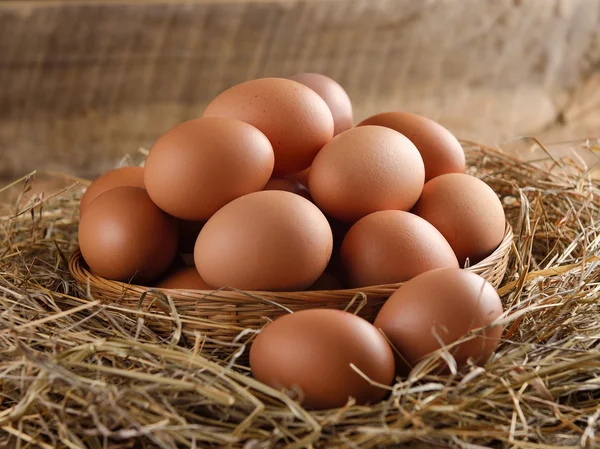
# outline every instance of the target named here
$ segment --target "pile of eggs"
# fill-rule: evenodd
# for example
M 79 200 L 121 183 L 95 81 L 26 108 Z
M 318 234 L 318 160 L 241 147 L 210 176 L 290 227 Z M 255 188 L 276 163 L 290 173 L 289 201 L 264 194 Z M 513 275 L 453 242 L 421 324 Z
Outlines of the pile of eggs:
M 361 404 L 379 400 L 386 391 L 365 380 L 365 376 L 388 386 L 396 373 L 404 373 L 426 355 L 461 338 L 471 330 L 489 325 L 503 312 L 497 293 L 486 281 L 460 267 L 480 262 L 500 245 L 505 231 L 504 210 L 495 192 L 484 182 L 465 173 L 465 155 L 459 142 L 447 129 L 427 118 L 407 112 L 389 112 L 375 115 L 354 126 L 350 98 L 339 84 L 320 74 L 302 74 L 289 78 L 262 78 L 239 84 L 221 93 L 207 106 L 202 117 L 179 124 L 160 137 L 152 147 L 143 167 L 125 167 L 103 174 L 90 185 L 80 202 L 79 250 L 92 272 L 104 278 L 164 288 L 211 289 L 226 287 L 257 291 L 325 290 L 406 282 L 386 303 L 373 325 L 354 315 L 336 310 L 307 310 L 282 317 L 266 327 L 253 344 L 249 360 L 256 378 L 276 387 L 300 387 L 304 404 L 315 409 L 343 405 L 351 395 Z M 485 361 L 495 349 L 500 334 L 496 327 L 454 348 L 453 359 L 462 367 L 468 360 Z

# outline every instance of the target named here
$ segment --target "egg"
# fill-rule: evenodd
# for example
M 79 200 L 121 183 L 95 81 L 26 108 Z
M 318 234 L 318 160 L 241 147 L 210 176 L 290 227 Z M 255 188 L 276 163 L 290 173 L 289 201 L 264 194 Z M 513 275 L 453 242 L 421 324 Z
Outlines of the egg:
M 336 277 L 332 274 L 326 271 L 316 280 L 314 284 L 309 287 L 309 290 L 319 291 L 320 290 L 340 290 L 344 288 L 342 282 Z
M 146 187 L 151 198 L 161 209 L 178 218 L 187 220 L 200 221 L 206 220 L 219 209 L 232 200 L 248 193 L 262 190 L 271 176 L 274 162 L 274 154 L 271 144 L 264 134 L 254 127 L 241 121 L 229 118 L 208 117 L 188 121 L 176 126 L 160 137 L 152 147 L 146 161 L 144 178 Z
M 177 267 L 172 269 L 163 276 L 158 283 L 155 284 L 155 287 L 161 289 L 177 289 L 200 290 L 213 290 L 200 276 L 197 270 L 194 266 L 190 267 Z
M 144 171 L 143 167 L 133 166 L 131 167 L 123 167 L 108 171 L 94 180 L 86 190 L 81 199 L 80 206 L 80 215 L 82 215 L 92 201 L 106 191 L 116 187 L 127 186 L 135 186 L 144 188 Z
M 491 254 L 499 245 L 504 237 L 505 227 L 505 215 L 501 202 L 493 190 L 484 182 L 472 176 L 465 174 L 446 174 L 435 178 L 426 183 L 421 197 L 415 206 L 413 212 L 426 220 L 439 230 L 449 243 L 458 258 L 459 264 L 463 267 L 468 257 L 471 265 L 482 260 Z
M 159 277 L 172 263 L 176 255 L 178 242 L 177 221 L 157 207 L 151 200 L 144 188 L 127 186 L 114 188 L 103 193 L 90 203 L 80 221 L 78 237 L 81 252 L 90 269 L 97 275 L 108 279 L 143 284 Z
M 469 271 L 453 268 L 447 268 L 430 271 L 419 275 L 405 283 L 387 300 L 378 314 L 374 323 L 375 327 L 381 330 L 399 353 L 396 361 L 399 373 L 405 375 L 422 359 L 442 347 L 441 342 L 447 346 L 459 341 L 472 331 L 482 328 L 486 329 L 472 334 L 468 340 L 447 349 L 453 356 L 459 369 L 466 365 L 469 357 L 479 364 L 484 364 L 498 346 L 503 326 L 491 324 L 503 314 L 501 301 L 495 289 L 483 278 Z
M 302 73 L 289 77 L 293 80 L 305 85 L 317 93 L 327 104 L 332 114 L 334 122 L 334 136 L 337 135 L 353 126 L 353 110 L 351 101 L 347 93 L 339 83 L 324 75 L 316 73 Z
M 309 200 L 311 200 L 310 194 L 308 190 L 305 186 L 298 182 L 291 179 L 285 178 L 271 178 L 267 183 L 263 190 L 277 190 L 286 191 L 297 194 Z
M 195 244 L 200 231 L 204 225 L 206 221 L 194 221 L 184 220 L 178 219 L 179 237 L 179 245 L 178 247 L 179 251 L 184 253 L 189 254 L 193 253 Z
M 458 262 L 451 247 L 439 231 L 424 219 L 408 212 L 393 210 L 374 212 L 362 218 L 351 227 L 344 239 L 341 249 L 342 262 L 352 287 L 361 287 L 404 282 L 424 272 L 439 268 L 458 268 Z
M 310 309 L 282 316 L 266 326 L 255 339 L 250 350 L 250 367 L 256 379 L 277 389 L 299 390 L 301 405 L 311 409 L 327 409 L 344 406 L 352 396 L 359 405 L 374 404 L 384 398 L 387 393 L 385 389 L 371 384 L 351 368 L 351 363 L 370 379 L 380 384 L 391 386 L 394 376 L 394 356 L 388 343 L 378 330 L 364 319 L 347 312 L 329 309 Z
M 196 266 L 201 276 L 208 284 L 218 288 L 227 286 L 247 290 L 296 291 L 305 289 L 314 283 L 325 270 L 332 252 L 332 233 L 326 218 L 314 204 L 299 195 L 284 191 L 271 190 L 248 194 L 229 203 L 211 217 L 200 232 L 194 252 Z
M 377 211 L 390 209 L 403 210 L 410 210 L 419 198 L 424 185 L 424 166 L 420 155 L 413 143 L 401 134 L 391 129 L 379 126 L 365 126 L 345 131 L 326 144 L 314 160 L 309 173 L 309 190 L 314 201 L 326 214 L 345 222 L 354 222 L 366 215 Z
M 324 100 L 311 89 L 302 84 L 288 79 L 278 78 L 264 78 L 248 81 L 230 88 L 219 95 L 207 106 L 204 113 L 204 117 L 230 117 L 244 121 L 256 127 L 266 135 L 272 144 L 275 155 L 274 175 L 279 176 L 294 173 L 309 167 L 316 154 L 332 137 L 334 126 L 332 114 Z
M 421 154 L 425 168 L 425 181 L 446 173 L 465 173 L 465 155 L 462 146 L 453 134 L 440 124 L 428 118 L 416 114 L 405 112 L 384 112 L 363 120 L 358 126 L 373 125 L 385 126 L 401 133 L 413 142 Z

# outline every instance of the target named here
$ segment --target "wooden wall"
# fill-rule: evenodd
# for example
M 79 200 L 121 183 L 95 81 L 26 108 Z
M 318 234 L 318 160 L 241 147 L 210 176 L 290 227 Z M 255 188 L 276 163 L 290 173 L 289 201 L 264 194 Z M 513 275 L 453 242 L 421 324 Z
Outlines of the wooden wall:
M 600 123 L 600 0 L 414 0 L 182 1 L 28 1 L 0 2 L 0 175 L 12 176 L 38 168 L 64 169 L 83 175 L 93 175 L 112 166 L 125 154 L 152 144 L 155 138 L 175 123 L 200 115 L 206 102 L 228 86 L 253 77 L 289 75 L 299 71 L 318 71 L 338 79 L 353 98 L 358 119 L 382 110 L 405 109 L 425 114 L 444 123 L 461 137 L 474 138 L 490 143 L 521 134 L 543 133 L 554 138 L 581 137 Z M 571 126 L 567 135 L 562 131 L 566 123 Z

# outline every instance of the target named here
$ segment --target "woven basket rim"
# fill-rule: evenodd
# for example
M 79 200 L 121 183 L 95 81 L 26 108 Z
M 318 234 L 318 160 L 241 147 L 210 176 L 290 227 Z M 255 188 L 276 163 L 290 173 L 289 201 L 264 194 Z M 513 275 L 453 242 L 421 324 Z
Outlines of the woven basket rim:
M 211 290 L 170 289 L 151 287 L 111 280 L 93 274 L 88 268 L 78 246 L 71 255 L 68 264 L 70 273 L 78 283 L 92 286 L 96 291 L 109 290 L 120 290 L 129 294 L 133 293 L 141 295 L 153 290 L 186 297 L 190 299 L 212 296 L 219 292 L 237 292 L 249 297 L 258 297 L 297 298 L 301 296 L 304 301 L 323 301 L 323 295 L 348 297 L 352 295 L 363 294 L 393 292 L 403 285 L 403 282 L 348 289 L 330 290 L 280 291 L 246 291 L 230 288 Z M 465 269 L 478 274 L 482 273 L 498 264 L 501 264 L 506 254 L 511 250 L 513 243 L 513 231 L 511 225 L 506 221 L 504 236 L 498 247 L 488 257 Z

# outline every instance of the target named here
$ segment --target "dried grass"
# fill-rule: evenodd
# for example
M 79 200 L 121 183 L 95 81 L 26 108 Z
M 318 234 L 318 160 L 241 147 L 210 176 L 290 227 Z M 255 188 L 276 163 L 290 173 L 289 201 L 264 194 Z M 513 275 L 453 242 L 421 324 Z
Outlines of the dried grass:
M 506 332 L 498 352 L 485 368 L 473 367 L 456 375 L 440 378 L 430 373 L 433 357 L 415 368 L 410 378 L 396 382 L 388 400 L 369 408 L 349 404 L 342 409 L 308 413 L 289 397 L 253 380 L 245 367 L 203 357 L 198 344 L 186 348 L 179 339 L 159 337 L 144 325 L 144 316 L 124 313 L 117 306 L 105 305 L 77 289 L 67 269 L 67 259 L 76 244 L 77 206 L 82 186 L 76 186 L 51 198 L 28 194 L 32 178 L 20 180 L 23 195 L 11 214 L 0 221 L 0 443 L 19 448 L 216 447 L 264 448 L 269 447 L 449 447 L 472 448 L 484 446 L 525 448 L 600 447 L 600 201 L 598 184 L 590 179 L 588 168 L 579 166 L 575 158 L 556 160 L 549 155 L 536 163 L 525 163 L 494 150 L 473 144 L 467 154 L 477 173 L 500 193 L 515 232 L 515 251 L 501 293 L 505 307 Z M 579 145 L 581 151 L 599 151 L 590 142 Z

